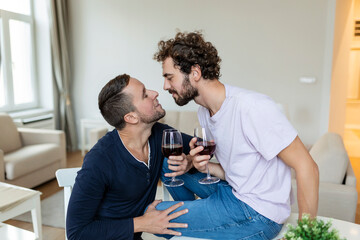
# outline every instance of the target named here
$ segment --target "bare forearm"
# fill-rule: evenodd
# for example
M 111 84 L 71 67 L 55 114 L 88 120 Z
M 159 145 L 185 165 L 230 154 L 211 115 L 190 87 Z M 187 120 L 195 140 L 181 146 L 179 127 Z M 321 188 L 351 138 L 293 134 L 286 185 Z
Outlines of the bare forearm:
M 301 174 L 297 174 L 297 196 L 299 211 L 299 219 L 305 213 L 310 214 L 311 217 L 316 217 L 318 208 L 319 181 L 319 175 L 317 166 L 316 164 L 312 167 L 311 171 L 303 172 Z
M 318 203 L 319 181 L 319 174 L 317 165 L 301 141 L 298 136 L 297 136 L 292 143 L 278 154 L 278 155 L 284 162 L 286 164 L 294 169 L 296 174 L 297 188 L 297 196 L 299 211 L 299 217 L 300 219 L 303 213 L 307 213 L 314 217 L 317 215 Z
M 210 174 L 213 176 L 215 176 L 223 180 L 225 180 L 225 173 L 222 167 L 219 163 L 215 163 L 209 162 L 208 165 Z

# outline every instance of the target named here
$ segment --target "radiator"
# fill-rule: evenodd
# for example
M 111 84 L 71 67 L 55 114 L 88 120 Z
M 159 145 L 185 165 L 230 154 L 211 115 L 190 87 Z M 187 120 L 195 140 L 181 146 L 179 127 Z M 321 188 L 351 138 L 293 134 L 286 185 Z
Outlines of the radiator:
M 54 114 L 52 113 L 46 112 L 48 113 L 39 112 L 41 113 L 36 113 L 20 116 L 12 116 L 15 123 L 17 127 L 28 128 L 49 129 L 55 129 L 55 123 Z

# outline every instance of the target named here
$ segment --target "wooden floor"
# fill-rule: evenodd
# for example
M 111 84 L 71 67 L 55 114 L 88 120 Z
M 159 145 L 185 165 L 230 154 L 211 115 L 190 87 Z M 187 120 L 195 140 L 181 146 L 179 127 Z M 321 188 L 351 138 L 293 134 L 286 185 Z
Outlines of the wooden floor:
M 47 226 L 43 226 L 43 240 L 65 240 L 65 233 L 64 229 L 60 228 L 56 228 Z M 59 188 L 55 179 L 34 188 L 39 191 L 42 192 L 41 199 L 46 198 L 59 191 L 63 188 Z M 68 153 L 67 156 L 67 167 L 71 168 L 72 167 L 81 167 L 83 159 L 80 150 L 76 152 Z M 355 172 L 357 180 L 357 186 L 358 194 L 360 191 L 360 158 L 350 158 L 351 163 Z M 21 228 L 28 230 L 33 231 L 32 224 L 27 222 L 17 221 L 13 220 L 9 220 L 4 223 L 6 223 Z M 360 224 L 360 199 L 358 199 L 358 203 L 355 223 Z

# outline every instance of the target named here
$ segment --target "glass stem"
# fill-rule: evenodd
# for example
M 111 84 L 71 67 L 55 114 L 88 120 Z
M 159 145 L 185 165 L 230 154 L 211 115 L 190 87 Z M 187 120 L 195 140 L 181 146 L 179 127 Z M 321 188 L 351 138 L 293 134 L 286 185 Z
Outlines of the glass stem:
M 171 179 L 172 183 L 173 182 L 175 181 L 175 177 L 173 176 Z
M 206 164 L 207 174 L 207 179 L 210 179 L 211 177 L 209 170 L 208 164 Z

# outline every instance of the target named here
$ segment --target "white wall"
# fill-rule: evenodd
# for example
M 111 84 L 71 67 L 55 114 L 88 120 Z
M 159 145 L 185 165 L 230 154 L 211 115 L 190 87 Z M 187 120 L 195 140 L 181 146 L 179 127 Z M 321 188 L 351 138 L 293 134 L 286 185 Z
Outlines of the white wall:
M 161 65 L 152 59 L 159 40 L 174 37 L 177 28 L 182 31 L 203 30 L 206 40 L 211 41 L 217 48 L 222 59 L 222 82 L 262 92 L 274 98 L 277 102 L 285 104 L 289 112 L 291 121 L 305 143 L 312 143 L 327 129 L 328 123 L 329 94 L 331 71 L 332 34 L 335 0 L 304 0 L 300 1 L 290 0 L 229 0 L 225 1 L 211 0 L 184 0 L 180 1 L 158 0 L 149 1 L 145 0 L 78 0 L 69 2 L 71 39 L 71 61 L 73 81 L 73 98 L 76 119 L 78 126 L 81 118 L 101 118 L 97 106 L 97 96 L 103 85 L 118 74 L 127 73 L 143 82 L 147 88 L 157 90 L 160 94 L 159 99 L 165 109 L 172 110 L 179 108 L 168 93 L 162 90 L 163 83 Z M 298 79 L 303 76 L 316 77 L 317 83 L 309 85 L 301 84 Z M 193 103 L 180 109 L 184 110 L 196 110 L 197 106 Z

